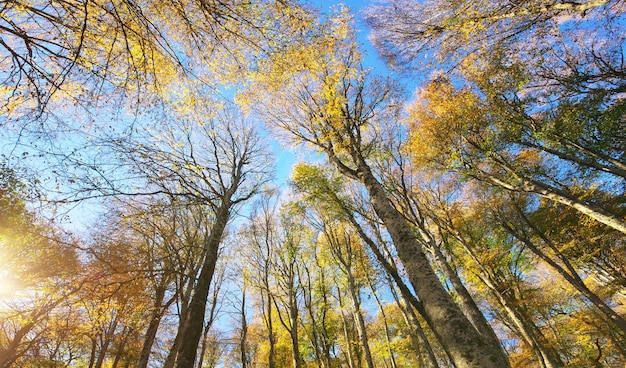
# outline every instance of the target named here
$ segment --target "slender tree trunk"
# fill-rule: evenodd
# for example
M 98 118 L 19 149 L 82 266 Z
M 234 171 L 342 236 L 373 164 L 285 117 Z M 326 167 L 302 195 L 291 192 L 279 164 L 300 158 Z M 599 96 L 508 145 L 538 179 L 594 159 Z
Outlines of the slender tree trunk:
M 199 358 L 197 363 L 196 368 L 202 368 L 204 364 L 204 357 L 207 351 L 208 335 L 210 329 L 210 325 L 205 325 L 205 326 L 201 340 L 200 345 L 200 349 Z
M 475 301 L 463 283 L 457 272 L 450 264 L 437 245 L 433 241 L 432 250 L 436 260 L 443 266 L 450 281 L 462 302 L 465 310 L 470 320 L 476 329 L 490 344 L 499 346 L 503 355 L 506 355 L 506 353 L 493 329 L 482 312 L 477 306 Z
M 177 358 L 181 348 L 183 334 L 186 327 L 187 317 L 189 310 L 189 301 L 191 297 L 193 289 L 195 277 L 189 277 L 186 288 L 181 287 L 182 291 L 180 292 L 181 302 L 177 332 L 165 362 L 163 368 L 172 368 L 175 366 Z
M 297 302 L 296 298 L 295 291 L 292 286 L 289 291 L 289 315 L 291 328 L 289 332 L 290 333 L 292 349 L 292 359 L 294 368 L 303 368 L 303 362 L 299 347 L 298 321 L 299 317 Z
M 91 344 L 91 348 L 89 364 L 88 366 L 89 368 L 93 368 L 94 364 L 95 364 L 97 347 L 97 341 L 95 338 L 91 337 L 90 336 Z
M 315 359 L 318 367 L 327 368 L 326 362 L 322 359 L 323 349 L 320 345 L 320 336 L 317 316 L 316 316 L 313 303 L 313 287 L 311 279 L 311 274 L 308 265 L 303 265 L 306 272 L 306 287 L 302 288 L 305 308 L 307 310 L 310 321 L 310 330 L 307 334 L 315 353 Z
M 337 295 L 341 317 L 342 325 L 342 331 L 344 335 L 344 338 L 346 342 L 346 346 L 347 352 L 346 350 L 347 361 L 349 368 L 358 368 L 355 364 L 355 359 L 352 344 L 352 337 L 349 332 L 349 328 L 348 323 L 346 319 L 345 314 L 343 311 L 344 307 L 343 299 L 341 291 L 337 288 Z
M 429 367 L 437 368 L 438 364 L 433 350 L 423 331 L 418 319 L 414 312 L 413 307 L 423 316 L 424 313 L 422 305 L 412 293 L 399 274 L 396 266 L 391 264 L 387 259 L 392 259 L 388 250 L 383 245 L 384 255 L 377 245 L 364 231 L 347 207 L 342 206 L 343 210 L 361 238 L 365 241 L 387 273 L 387 278 L 392 292 L 406 319 L 409 314 L 411 323 L 407 322 L 407 326 L 414 326 L 417 335 L 410 336 L 420 339 L 415 346 L 418 352 L 420 342 L 425 348 L 431 364 Z M 406 302 L 406 307 L 402 306 L 395 292 L 394 284 L 399 288 L 403 300 Z M 450 359 L 450 355 L 443 345 L 444 350 Z M 377 238 L 381 238 L 380 233 Z
M 274 330 L 272 313 L 273 311 L 272 304 L 273 304 L 271 299 L 272 297 L 269 291 L 269 280 L 267 280 L 267 284 L 266 295 L 267 299 L 266 314 L 265 318 L 267 331 L 268 335 L 269 348 L 268 357 L 268 368 L 276 368 L 276 338 Z
M 453 362 L 459 368 L 471 367 L 494 368 L 510 367 L 507 357 L 503 354 L 499 344 L 495 346 L 484 339 L 476 330 L 441 284 L 413 231 L 403 216 L 391 203 L 386 195 L 382 186 L 375 178 L 367 165 L 363 162 L 359 165 L 357 176 L 364 185 L 370 196 L 370 200 L 378 216 L 384 223 L 395 245 L 400 259 L 414 288 L 422 301 L 427 322 L 449 352 Z
M 209 289 L 213 276 L 217 260 L 219 248 L 225 228 L 230 218 L 230 198 L 232 192 L 224 197 L 215 217 L 215 222 L 212 226 L 205 245 L 207 253 L 204 259 L 200 274 L 196 283 L 191 301 L 189 307 L 189 312 L 183 333 L 182 343 L 180 352 L 177 358 L 177 368 L 186 368 L 193 367 L 195 362 L 198 347 L 204 325 L 205 310 L 208 298 Z
M 480 278 L 496 298 L 510 320 L 516 327 L 518 333 L 527 344 L 532 347 L 542 367 L 549 368 L 555 368 L 565 366 L 557 351 L 550 347 L 545 340 L 544 336 L 531 319 L 517 307 L 514 306 L 520 302 L 515 303 L 515 298 L 511 296 L 509 291 L 503 291 L 497 287 L 497 283 L 490 274 L 480 262 L 472 249 L 463 242 L 462 243 L 466 251 L 478 266 L 481 272 Z
M 114 337 L 115 329 L 117 328 L 118 320 L 117 315 L 109 326 L 103 337 L 102 342 L 101 348 L 99 352 L 95 363 L 94 368 L 102 368 L 107 351 L 110 344 Z
M 604 210 L 604 209 L 589 204 L 566 191 L 537 180 L 532 179 L 520 178 L 521 184 L 515 184 L 507 182 L 488 173 L 484 173 L 484 178 L 493 184 L 514 192 L 520 192 L 533 193 L 550 200 L 571 207 L 585 215 L 626 235 L 626 221 L 622 218 Z M 500 162 L 499 163 L 511 170 L 514 170 L 508 164 Z M 481 176 L 476 178 L 480 180 Z
M 391 293 L 402 314 L 406 324 L 410 331 L 410 337 L 413 347 L 419 354 L 419 359 L 420 367 L 423 366 L 427 368 L 439 368 L 436 356 L 428 340 L 425 335 L 421 325 L 410 304 L 406 299 L 403 293 L 401 291 L 402 299 L 401 301 L 390 277 L 388 275 L 387 279 Z M 421 351 L 421 347 L 426 351 L 427 361 L 424 363 Z
M 132 328 L 125 328 L 122 334 L 122 338 L 119 346 L 118 347 L 114 360 L 112 364 L 111 368 L 117 368 L 118 365 L 123 356 L 124 356 L 124 352 L 125 346 L 132 332 Z
M 370 368 L 374 368 L 374 364 L 369 346 L 369 341 L 365 324 L 361 308 L 361 302 L 359 292 L 357 288 L 356 283 L 350 269 L 348 269 L 348 283 L 350 295 L 353 303 L 353 314 L 358 335 L 361 347 L 367 367 Z
M 556 262 L 544 252 L 529 238 L 521 231 L 515 229 L 502 218 L 503 227 L 512 235 L 523 243 L 535 254 L 543 260 L 560 275 L 593 304 L 597 307 L 600 312 L 616 327 L 621 331 L 620 335 L 626 337 L 626 320 L 605 303 L 599 296 L 591 291 L 584 283 L 575 269 L 554 243 L 526 216 L 520 208 L 516 208 L 518 214 L 527 225 L 535 232 L 557 257 L 559 262 L 563 263 L 563 267 Z
M 149 324 L 146 331 L 137 367 L 140 368 L 146 368 L 148 364 L 152 347 L 156 338 L 159 326 L 164 313 L 167 309 L 175 300 L 173 297 L 164 305 L 162 305 L 165 295 L 165 286 L 163 285 L 156 288 L 154 309 L 151 316 Z
M 5 349 L 0 350 L 0 367 L 4 368 L 8 368 L 12 366 L 15 361 L 18 357 L 18 348 L 22 340 L 27 334 L 35 325 L 34 323 L 28 323 L 20 328 L 15 334 L 13 338 Z
M 398 368 L 397 365 L 394 352 L 391 346 L 391 342 L 392 342 L 389 330 L 389 326 L 387 316 L 384 307 L 377 294 L 375 286 L 370 277 L 367 277 L 367 279 L 370 289 L 378 307 L 379 307 L 381 317 L 383 322 L 385 337 L 387 345 L 387 352 L 389 355 L 392 368 Z
M 242 292 L 242 298 L 240 314 L 241 320 L 241 330 L 239 346 L 240 348 L 240 356 L 241 360 L 242 368 L 247 368 L 248 363 L 247 350 L 246 346 L 247 344 L 247 339 L 248 327 L 246 313 L 245 309 L 246 307 L 246 292 L 245 281 L 244 286 Z

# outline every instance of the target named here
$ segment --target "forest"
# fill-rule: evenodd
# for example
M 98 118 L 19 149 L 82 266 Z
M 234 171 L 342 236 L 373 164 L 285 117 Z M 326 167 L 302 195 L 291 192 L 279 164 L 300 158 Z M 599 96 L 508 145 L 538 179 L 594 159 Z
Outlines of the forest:
M 0 367 L 171 368 L 324 368 L 481 367 L 488 368 L 625 367 L 626 361 L 626 0 L 397 0 L 330 2 L 298 0 L 1 0 L 0 6 Z

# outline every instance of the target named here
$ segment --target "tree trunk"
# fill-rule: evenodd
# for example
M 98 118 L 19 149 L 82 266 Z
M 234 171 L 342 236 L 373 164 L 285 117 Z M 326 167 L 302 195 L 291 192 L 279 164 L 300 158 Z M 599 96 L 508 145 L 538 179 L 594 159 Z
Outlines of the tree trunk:
M 564 267 L 560 265 L 535 245 L 535 243 L 522 232 L 515 229 L 503 219 L 501 219 L 503 226 L 510 234 L 523 243 L 536 255 L 546 262 L 552 268 L 593 304 L 597 307 L 604 316 L 616 327 L 621 331 L 620 335 L 626 338 L 626 320 L 605 303 L 601 298 L 587 287 L 567 258 L 563 255 L 555 244 L 526 216 L 520 208 L 516 208 L 518 214 L 524 222 L 527 225 L 535 232 L 557 257 Z
M 133 331 L 132 328 L 125 328 L 122 334 L 122 339 L 118 348 L 113 362 L 111 368 L 117 368 L 118 365 L 124 354 L 125 347 L 128 340 Z
M 274 330 L 273 322 L 272 309 L 272 297 L 269 291 L 269 279 L 267 282 L 267 289 L 266 294 L 267 300 L 266 315 L 264 319 L 266 325 L 268 336 L 269 347 L 268 356 L 268 368 L 276 368 L 276 338 Z
M 374 364 L 369 346 L 369 341 L 365 324 L 363 317 L 359 292 L 357 289 L 355 281 L 350 269 L 348 269 L 348 282 L 350 295 L 353 302 L 353 314 L 358 335 L 362 351 L 363 351 L 365 361 L 368 368 L 374 368 Z
M 339 302 L 339 312 L 341 315 L 341 323 L 343 332 L 343 336 L 346 341 L 346 353 L 348 361 L 348 368 L 357 368 L 355 361 L 354 352 L 352 349 L 352 336 L 348 327 L 348 321 L 346 321 L 346 316 L 343 312 L 344 305 L 343 303 L 343 299 L 341 296 L 341 290 L 337 289 L 337 298 Z
M 491 183 L 511 191 L 518 192 L 534 193 L 549 200 L 568 206 L 595 220 L 623 233 L 626 234 L 626 221 L 619 217 L 596 206 L 589 204 L 566 191 L 540 181 L 532 179 L 520 178 L 521 183 L 515 184 L 505 181 L 489 173 L 483 173 L 484 178 Z M 514 169 L 505 163 L 498 162 L 510 170 Z M 476 177 L 480 180 L 482 178 Z
M 463 303 L 464 309 L 473 325 L 476 329 L 490 344 L 499 346 L 503 355 L 506 355 L 506 353 L 493 329 L 478 306 L 463 283 L 456 270 L 452 267 L 439 248 L 433 241 L 432 244 L 432 250 L 436 260 L 443 266 L 454 289 Z
M 178 355 L 181 349 L 183 333 L 186 327 L 187 317 L 189 310 L 189 301 L 192 295 L 195 277 L 189 277 L 186 283 L 187 285 L 184 289 L 181 285 L 180 292 L 181 303 L 179 315 L 179 321 L 176 335 L 171 347 L 168 355 L 164 363 L 163 368 L 173 368 L 176 363 Z M 198 271 L 193 266 L 194 274 Z
M 387 344 L 387 352 L 390 358 L 392 368 L 398 368 L 395 357 L 394 352 L 391 347 L 392 340 L 390 335 L 388 322 L 387 315 L 385 311 L 384 306 L 380 300 L 376 292 L 376 288 L 370 277 L 367 277 L 367 279 L 369 286 L 376 303 L 379 308 L 381 317 L 383 323 L 386 342 Z
M 520 305 L 519 300 L 515 300 L 514 296 L 511 296 L 509 291 L 504 292 L 497 287 L 497 283 L 486 269 L 482 265 L 472 249 L 462 242 L 466 251 L 478 266 L 481 271 L 479 277 L 482 281 L 490 290 L 504 310 L 510 321 L 514 324 L 517 329 L 518 335 L 532 348 L 542 367 L 549 368 L 555 368 L 565 366 L 557 351 L 550 347 L 546 341 L 544 336 L 532 320 L 515 305 Z
M 146 331 L 137 367 L 140 368 L 146 368 L 149 362 L 151 350 L 155 340 L 161 320 L 165 311 L 172 303 L 176 299 L 172 298 L 164 305 L 162 305 L 165 295 L 165 286 L 162 285 L 156 288 L 154 308 L 149 324 Z
M 431 345 L 424 333 L 420 323 L 411 306 L 403 292 L 401 291 L 402 300 L 401 301 L 391 279 L 388 275 L 387 280 L 391 293 L 402 314 L 406 324 L 410 331 L 410 336 L 411 342 L 416 352 L 420 352 L 422 347 L 426 350 L 426 354 L 428 358 L 425 364 L 420 353 L 419 359 L 420 367 L 423 366 L 427 368 L 440 368 Z
M 105 333 L 103 337 L 101 348 L 93 368 L 102 368 L 107 351 L 110 344 L 114 337 L 115 329 L 117 328 L 118 320 L 117 315 Z
M 290 331 L 289 331 L 291 339 L 292 351 L 292 359 L 294 368 L 303 368 L 303 362 L 300 351 L 299 347 L 298 324 L 298 320 L 299 316 L 295 291 L 292 286 L 289 291 L 289 315 L 291 327 Z
M 385 193 L 383 188 L 371 172 L 369 168 L 364 162 L 359 165 L 357 176 L 364 185 L 369 194 L 371 202 L 378 216 L 384 223 L 396 247 L 399 257 L 416 292 L 423 304 L 426 321 L 447 349 L 454 364 L 459 368 L 473 367 L 494 368 L 509 367 L 508 358 L 503 354 L 499 344 L 495 346 L 484 339 L 475 329 L 443 287 L 428 260 L 410 226 L 400 212 L 393 206 Z
M 215 222 L 212 226 L 205 245 L 207 253 L 204 259 L 200 274 L 196 283 L 191 301 L 189 307 L 189 311 L 185 325 L 180 353 L 178 354 L 176 367 L 181 368 L 186 368 L 193 367 L 195 362 L 198 347 L 204 325 L 205 312 L 208 296 L 209 289 L 213 276 L 217 260 L 219 248 L 225 228 L 230 218 L 230 195 L 226 195 L 216 214 Z

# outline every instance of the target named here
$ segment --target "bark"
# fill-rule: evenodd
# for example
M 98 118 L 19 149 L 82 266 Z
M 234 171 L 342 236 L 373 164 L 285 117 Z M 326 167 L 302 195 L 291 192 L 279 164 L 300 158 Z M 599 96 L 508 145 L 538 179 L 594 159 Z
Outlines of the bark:
M 328 368 L 326 360 L 323 360 L 323 348 L 320 344 L 321 337 L 320 336 L 318 322 L 313 303 L 313 289 L 311 273 L 307 265 L 303 264 L 306 274 L 306 287 L 302 288 L 304 304 L 309 316 L 310 331 L 308 334 L 311 345 L 314 349 L 315 353 L 315 359 L 318 367 Z
M 402 314 L 406 324 L 410 331 L 410 338 L 414 349 L 419 355 L 419 367 L 423 366 L 427 368 L 440 368 L 433 350 L 423 331 L 422 327 L 409 302 L 407 302 L 403 292 L 401 292 L 402 300 L 400 298 L 390 277 L 387 277 L 387 281 L 392 295 Z M 427 362 L 425 362 L 420 352 L 422 347 L 426 350 Z
M 374 364 L 369 346 L 369 341 L 365 324 L 361 308 L 360 296 L 353 276 L 354 275 L 348 274 L 349 291 L 353 302 L 353 315 L 355 322 L 360 343 L 366 364 L 368 368 L 374 368 Z
M 115 329 L 117 328 L 118 320 L 117 315 L 112 322 L 102 338 L 102 344 L 95 363 L 93 368 L 101 368 L 104 362 L 108 348 L 110 344 L 114 337 Z
M 269 344 L 268 361 L 268 368 L 276 368 L 276 338 L 274 330 L 272 312 L 272 297 L 268 290 L 269 290 L 269 280 L 266 280 L 267 282 L 266 296 L 267 300 L 265 303 L 266 305 L 266 310 L 264 320 L 266 325 L 268 336 L 267 336 Z
M 146 331 L 137 367 L 140 368 L 146 368 L 148 364 L 152 347 L 156 338 L 156 336 L 163 315 L 169 306 L 174 302 L 175 298 L 173 297 L 168 300 L 165 305 L 162 305 L 165 295 L 165 286 L 160 286 L 156 289 L 155 298 L 155 302 L 149 324 Z
M 355 359 L 352 344 L 352 337 L 349 330 L 348 323 L 345 316 L 345 313 L 343 313 L 344 305 L 342 295 L 340 290 L 338 288 L 337 292 L 337 296 L 339 304 L 340 311 L 342 324 L 342 331 L 344 335 L 344 338 L 346 342 L 346 355 L 348 366 L 350 368 L 359 368 L 355 363 L 359 359 Z
M 532 348 L 542 367 L 551 368 L 562 367 L 564 364 L 557 351 L 551 347 L 540 330 L 526 313 L 522 311 L 520 307 L 515 307 L 521 304 L 519 300 L 512 295 L 510 289 L 502 290 L 497 286 L 498 282 L 491 275 L 489 271 L 485 269 L 471 248 L 463 242 L 462 243 L 466 251 L 478 266 L 481 271 L 479 277 L 492 293 L 505 312 L 509 319 L 513 323 L 522 339 Z
M 89 368 L 93 368 L 96 359 L 97 341 L 94 337 L 90 337 L 91 343 L 91 347 L 89 364 L 88 366 Z
M 518 178 L 521 182 L 518 184 L 510 183 L 487 173 L 483 173 L 486 180 L 493 184 L 514 192 L 520 192 L 533 193 L 550 200 L 571 207 L 585 215 L 626 235 L 626 221 L 623 219 L 596 206 L 590 205 L 586 203 L 570 193 L 566 191 L 533 179 Z M 499 162 L 504 166 L 511 169 L 506 163 Z M 480 180 L 482 175 L 475 177 Z
M 292 351 L 292 360 L 294 368 L 302 368 L 304 364 L 300 351 L 299 346 L 299 340 L 298 325 L 299 313 L 296 298 L 295 291 L 292 287 L 289 291 L 289 313 L 290 323 L 291 327 L 289 331 L 291 339 Z
M 205 248 L 207 252 L 202 265 L 201 271 L 193 291 L 193 295 L 189 307 L 188 315 L 186 319 L 181 348 L 177 358 L 176 367 L 181 368 L 186 368 L 193 367 L 195 362 L 198 347 L 204 325 L 205 310 L 208 298 L 208 294 L 217 261 L 219 248 L 226 226 L 230 218 L 230 210 L 231 204 L 230 200 L 233 191 L 229 191 L 224 197 L 215 217 L 215 222 L 211 228 L 210 233 L 207 238 Z
M 196 277 L 189 277 L 187 281 L 187 285 L 180 294 L 181 299 L 181 303 L 179 315 L 179 322 L 176 336 L 173 342 L 165 362 L 163 368 L 173 368 L 175 364 L 182 345 L 182 339 L 185 328 L 186 330 L 187 317 L 189 310 L 189 303 L 193 290 L 193 283 Z M 194 268 L 194 274 L 198 271 Z
M 551 148 L 547 146 L 526 141 L 522 141 L 521 144 L 523 145 L 541 150 L 556 156 L 561 159 L 575 163 L 581 166 L 591 168 L 618 176 L 626 179 L 626 166 L 617 160 L 613 159 L 609 156 L 590 151 L 579 145 L 574 145 L 574 148 L 582 151 L 586 154 L 592 156 L 595 160 L 588 159 Z M 573 146 L 566 141 L 560 138 L 559 142 L 566 146 Z M 610 163 L 611 164 L 604 164 L 603 161 Z
M 364 184 L 374 209 L 385 225 L 396 247 L 400 259 L 407 273 L 408 277 L 423 305 L 426 321 L 449 352 L 453 362 L 458 368 L 473 367 L 509 367 L 508 358 L 503 354 L 499 345 L 495 346 L 484 339 L 475 329 L 441 284 L 412 229 L 400 212 L 393 206 L 385 193 L 383 188 L 371 172 L 370 168 L 363 162 L 358 166 L 357 175 L 358 179 Z
M 412 293 L 399 274 L 397 268 L 388 261 L 391 257 L 387 248 L 383 247 L 386 250 L 387 258 L 381 251 L 375 242 L 368 236 L 349 210 L 341 203 L 339 203 L 350 221 L 353 225 L 361 238 L 368 246 L 387 273 L 387 277 L 393 281 L 400 291 L 401 295 L 407 306 L 403 307 L 398 298 L 390 280 L 389 281 L 392 293 L 396 301 L 399 305 L 405 317 L 409 316 L 410 322 L 406 324 L 415 328 L 416 336 L 411 335 L 419 340 L 416 345 L 416 351 L 419 351 L 419 344 L 423 345 L 426 350 L 431 365 L 428 367 L 439 367 L 433 350 L 429 342 L 424 334 L 420 324 L 414 312 L 414 309 L 423 316 L 424 312 L 422 304 Z M 444 345 L 443 347 L 449 359 L 451 359 L 449 354 Z
M 456 271 L 450 264 L 439 248 L 435 244 L 432 248 L 433 253 L 438 262 L 443 266 L 454 289 L 463 303 L 464 308 L 470 320 L 478 332 L 486 339 L 491 340 L 491 344 L 496 344 L 501 346 L 500 341 L 482 312 L 478 307 Z M 505 354 L 503 347 L 501 352 Z
M 125 328 L 125 330 L 122 335 L 123 336 L 119 346 L 118 345 L 117 351 L 112 364 L 111 368 L 117 368 L 118 365 L 124 354 L 125 347 L 133 331 L 131 328 Z
M 240 313 L 241 317 L 241 332 L 239 345 L 240 349 L 240 353 L 242 368 L 247 368 L 248 359 L 247 356 L 247 347 L 246 349 L 248 328 L 247 319 L 245 311 L 246 305 L 246 296 L 245 283 L 242 293 L 242 300 Z

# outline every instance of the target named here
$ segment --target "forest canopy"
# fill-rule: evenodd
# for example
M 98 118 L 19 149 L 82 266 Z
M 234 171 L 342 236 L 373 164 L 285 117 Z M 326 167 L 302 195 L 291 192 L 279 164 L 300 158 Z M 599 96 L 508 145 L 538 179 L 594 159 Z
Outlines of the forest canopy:
M 626 361 L 626 3 L 622 0 L 443 1 L 393 0 L 329 4 L 308 1 L 118 0 L 16 0 L 0 4 L 0 288 L 0 367 L 310 367 L 389 368 L 412 367 L 623 367 Z

